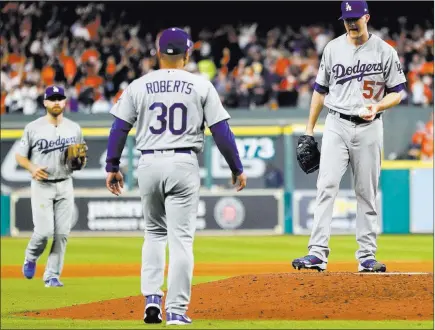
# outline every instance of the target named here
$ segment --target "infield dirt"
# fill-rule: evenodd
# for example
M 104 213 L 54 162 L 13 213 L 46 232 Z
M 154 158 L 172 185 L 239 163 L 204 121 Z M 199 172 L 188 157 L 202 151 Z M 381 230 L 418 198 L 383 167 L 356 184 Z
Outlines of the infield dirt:
M 337 263 L 328 268 L 328 272 L 322 273 L 304 271 L 296 272 L 288 264 L 280 263 L 196 264 L 195 269 L 195 276 L 235 276 L 227 279 L 196 285 L 192 287 L 192 297 L 188 312 L 189 316 L 194 319 L 263 320 L 323 320 L 327 319 L 346 320 L 433 320 L 434 310 L 433 273 L 423 274 L 405 274 L 397 272 L 426 272 L 433 271 L 433 263 L 388 263 L 390 273 L 380 274 L 355 274 L 356 263 Z M 27 312 L 19 314 L 27 317 L 113 320 L 139 320 L 143 319 L 144 300 L 143 296 L 133 296 L 47 310 Z M 140 265 L 110 265 L 111 272 L 100 275 L 98 269 L 104 268 L 79 265 L 66 265 L 63 277 L 90 276 L 140 276 Z M 2 267 L 2 278 L 21 276 L 18 266 Z

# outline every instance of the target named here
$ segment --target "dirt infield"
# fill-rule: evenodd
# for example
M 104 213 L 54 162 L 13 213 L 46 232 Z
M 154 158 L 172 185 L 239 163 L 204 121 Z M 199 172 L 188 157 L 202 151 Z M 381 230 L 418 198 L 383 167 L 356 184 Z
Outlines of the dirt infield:
M 194 276 L 232 276 L 254 274 L 266 274 L 273 273 L 298 272 L 291 267 L 290 262 L 286 263 L 281 262 L 271 263 L 242 263 L 195 263 Z M 96 268 L 94 264 L 90 265 L 82 264 L 83 265 L 65 264 L 62 276 L 63 278 L 74 277 L 95 277 L 99 276 L 104 277 L 111 276 L 115 277 L 122 276 L 140 276 L 141 264 L 106 264 L 108 265 L 100 264 Z M 386 261 L 388 272 L 433 272 L 433 262 L 405 261 L 406 262 Z M 356 262 L 331 262 L 328 266 L 328 272 L 357 272 L 357 263 Z M 13 266 L 1 266 L 1 278 L 22 278 L 21 266 L 15 265 Z M 45 265 L 38 263 L 37 268 L 36 277 L 42 277 Z
M 408 275 L 400 274 L 359 274 L 342 272 L 322 273 L 303 272 L 298 274 L 290 273 L 243 275 L 219 281 L 196 285 L 192 288 L 192 299 L 188 314 L 194 319 L 273 320 L 323 320 L 327 319 L 346 320 L 432 320 L 434 315 L 433 286 L 433 274 Z M 29 317 L 114 320 L 141 320 L 143 316 L 144 300 L 143 296 L 135 296 L 36 312 L 28 312 L 21 314 Z

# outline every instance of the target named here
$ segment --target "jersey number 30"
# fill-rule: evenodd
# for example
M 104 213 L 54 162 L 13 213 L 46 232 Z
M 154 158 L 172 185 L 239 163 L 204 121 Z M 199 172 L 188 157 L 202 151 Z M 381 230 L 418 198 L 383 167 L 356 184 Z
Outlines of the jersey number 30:
M 155 118 L 160 122 L 160 127 L 157 128 L 153 126 L 150 126 L 151 133 L 156 134 L 161 134 L 169 128 L 169 131 L 174 135 L 179 135 L 183 134 L 186 130 L 187 124 L 187 107 L 182 103 L 174 103 L 168 108 L 164 103 L 160 102 L 155 102 L 150 106 L 149 110 L 153 110 L 160 109 L 161 113 Z M 175 120 L 175 116 L 176 112 L 180 112 L 181 121 L 180 119 L 176 126 Z

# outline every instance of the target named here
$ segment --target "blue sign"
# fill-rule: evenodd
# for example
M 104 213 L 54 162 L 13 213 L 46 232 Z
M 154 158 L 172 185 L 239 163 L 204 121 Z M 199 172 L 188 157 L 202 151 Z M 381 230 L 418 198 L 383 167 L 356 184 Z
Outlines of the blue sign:
M 433 233 L 434 219 L 434 195 L 433 184 L 434 180 L 433 173 L 433 169 L 416 169 L 410 171 L 410 211 L 411 215 L 410 228 L 410 233 Z

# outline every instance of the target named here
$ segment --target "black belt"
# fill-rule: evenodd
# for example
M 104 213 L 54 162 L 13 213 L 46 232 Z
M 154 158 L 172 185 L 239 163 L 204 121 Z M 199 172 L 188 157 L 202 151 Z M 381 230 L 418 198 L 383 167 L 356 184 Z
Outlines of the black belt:
M 156 151 L 174 151 L 174 153 L 189 153 L 189 154 L 194 150 L 191 148 L 175 148 L 177 149 L 173 149 L 155 150 L 141 150 L 141 152 L 143 155 L 146 154 L 152 154 Z
M 329 109 L 329 113 L 334 114 L 339 113 L 340 118 L 347 120 L 353 123 L 358 124 L 369 123 L 370 121 L 365 120 L 362 118 L 358 116 L 354 115 L 348 115 L 334 111 L 336 110 Z M 378 119 L 382 116 L 380 115 L 382 114 L 378 113 L 373 120 Z
M 47 179 L 41 180 L 42 182 L 55 183 L 61 182 L 67 180 L 67 178 L 63 178 L 59 179 L 50 179 L 52 180 Z

